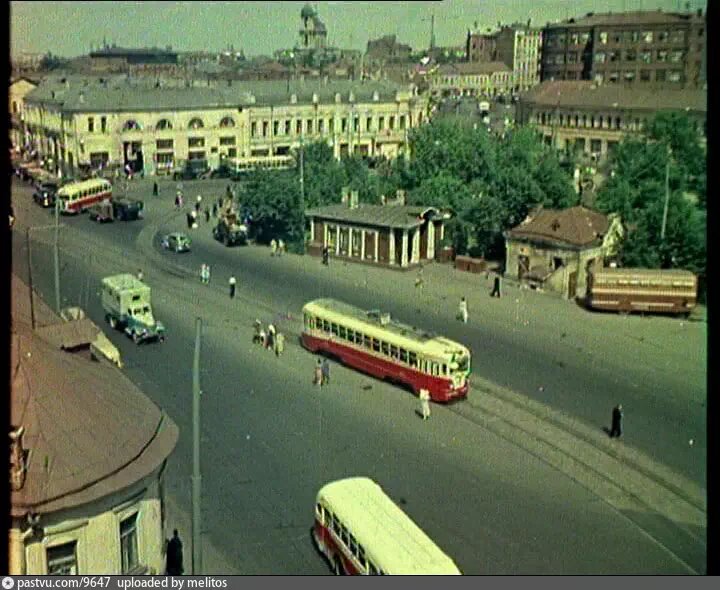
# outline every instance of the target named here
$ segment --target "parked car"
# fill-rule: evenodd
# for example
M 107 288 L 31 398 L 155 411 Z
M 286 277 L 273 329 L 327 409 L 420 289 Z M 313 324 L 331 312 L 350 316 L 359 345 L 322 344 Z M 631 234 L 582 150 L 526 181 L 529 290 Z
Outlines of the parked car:
M 161 244 L 163 248 L 178 253 L 189 252 L 190 250 L 191 240 L 185 233 L 175 232 L 162 237 Z
M 142 219 L 144 215 L 144 204 L 141 200 L 126 198 L 119 198 L 112 201 L 113 218 L 125 221 Z
M 173 171 L 173 180 L 191 180 L 205 178 L 211 174 L 206 160 L 188 160 L 182 167 Z
M 42 182 L 33 194 L 33 198 L 35 202 L 45 208 L 52 207 L 55 203 L 55 196 L 59 186 L 57 182 Z
M 210 178 L 227 179 L 235 179 L 236 175 L 235 171 L 229 167 L 221 164 L 217 169 L 210 171 Z
M 91 206 L 89 210 L 89 219 L 101 223 L 114 222 L 113 205 L 110 201 L 102 201 L 104 202 L 97 203 Z

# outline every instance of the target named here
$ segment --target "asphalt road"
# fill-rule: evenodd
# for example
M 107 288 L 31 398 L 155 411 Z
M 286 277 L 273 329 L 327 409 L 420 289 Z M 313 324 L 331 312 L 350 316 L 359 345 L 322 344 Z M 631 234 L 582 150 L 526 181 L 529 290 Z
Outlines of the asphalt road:
M 570 479 L 506 441 L 457 416 L 450 408 L 434 407 L 432 421 L 425 423 L 412 417 L 416 402 L 409 394 L 333 365 L 333 386 L 319 392 L 310 382 L 314 358 L 290 341 L 286 356 L 280 361 L 250 345 L 251 318 L 287 309 L 296 314 L 304 301 L 316 296 L 331 295 L 367 307 L 381 307 L 406 320 L 417 318 L 413 302 L 388 300 L 383 294 L 333 285 L 332 276 L 279 275 L 277 269 L 247 249 L 230 249 L 197 239 L 193 253 L 183 256 L 164 255 L 194 272 L 202 261 L 213 265 L 214 283 L 205 288 L 179 273 L 163 272 L 153 267 L 143 269 L 154 290 L 155 315 L 168 326 L 169 338 L 163 345 L 135 346 L 118 332 L 110 335 L 123 354 L 129 376 L 179 424 L 182 434 L 168 474 L 168 491 L 190 507 L 191 435 L 191 373 L 195 315 L 207 318 L 203 339 L 203 505 L 207 540 L 221 549 L 241 573 L 327 573 L 327 568 L 308 540 L 314 495 L 322 483 L 343 476 L 363 474 L 375 478 L 458 564 L 464 573 L 683 573 L 682 566 L 629 520 Z M 63 304 L 83 302 L 90 316 L 100 324 L 103 316 L 96 290 L 101 276 L 144 266 L 134 244 L 145 222 L 98 226 L 83 217 L 64 219 L 63 242 L 77 250 L 77 238 L 88 234 L 88 251 L 62 255 Z M 542 370 L 560 391 L 567 378 L 554 378 L 541 349 L 479 331 L 461 334 L 438 314 L 423 316 L 423 325 L 469 343 L 475 352 L 475 371 L 495 371 L 506 382 L 518 381 L 518 358 L 528 374 Z M 52 250 L 39 244 L 33 250 L 34 284 L 52 302 Z M 583 366 L 572 375 L 600 392 L 609 386 L 602 373 L 583 375 Z M 239 276 L 239 297 L 230 308 L 223 278 L 233 272 Z M 20 276 L 26 276 L 23 238 L 15 235 L 13 259 Z M 108 247 L 94 250 L 90 240 L 102 240 Z M 39 210 L 27 210 L 34 221 L 44 219 Z M 38 241 L 47 239 L 42 230 L 33 231 Z M 14 191 L 13 199 L 24 198 L 21 189 Z

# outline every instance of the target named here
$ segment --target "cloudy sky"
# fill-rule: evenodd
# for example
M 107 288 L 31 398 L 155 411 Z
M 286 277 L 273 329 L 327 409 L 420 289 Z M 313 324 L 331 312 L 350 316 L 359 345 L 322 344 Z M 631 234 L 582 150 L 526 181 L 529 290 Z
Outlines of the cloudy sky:
M 248 55 L 271 54 L 275 50 L 295 46 L 300 26 L 299 14 L 305 2 L 189 2 L 119 1 L 86 2 L 76 1 L 11 1 L 11 52 L 15 55 L 22 52 L 49 52 L 63 56 L 81 55 L 101 44 L 104 38 L 123 47 L 171 46 L 179 50 L 221 50 L 233 45 Z M 386 1 L 319 1 L 313 3 L 327 27 L 330 44 L 337 47 L 364 49 L 368 40 L 395 32 L 401 41 L 417 48 L 428 47 L 430 35 L 430 16 L 434 13 L 436 42 L 440 45 L 462 45 L 468 28 L 488 28 L 499 22 L 508 23 L 530 19 L 537 25 L 586 13 L 661 8 L 667 11 L 685 9 L 686 3 L 694 10 L 705 7 L 705 0 L 554 0 L 465 0 L 388 2 Z

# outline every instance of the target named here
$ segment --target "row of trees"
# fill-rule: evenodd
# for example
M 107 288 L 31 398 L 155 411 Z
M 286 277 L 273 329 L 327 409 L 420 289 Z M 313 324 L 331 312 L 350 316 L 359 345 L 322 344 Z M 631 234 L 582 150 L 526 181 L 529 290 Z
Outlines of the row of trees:
M 543 144 L 535 130 L 524 126 L 500 138 L 463 119 L 441 119 L 411 131 L 410 142 L 412 158 L 370 162 L 356 155 L 336 161 L 329 146 L 322 142 L 306 145 L 303 154 L 304 202 L 302 196 L 299 168 L 281 173 L 257 172 L 250 176 L 240 199 L 252 210 L 260 240 L 281 236 L 290 243 L 303 243 L 305 236 L 302 209 L 339 202 L 343 186 L 358 190 L 361 203 L 380 203 L 381 195 L 392 196 L 398 188 L 407 191 L 410 204 L 432 205 L 454 212 L 446 236 L 457 252 L 504 259 L 504 231 L 520 223 L 533 207 L 564 208 L 580 203 L 572 183 L 572 166 L 563 165 L 556 151 Z M 605 213 L 618 212 L 627 230 L 620 261 L 626 266 L 667 267 L 686 268 L 703 275 L 705 271 L 705 154 L 692 121 L 685 114 L 659 113 L 642 135 L 623 140 L 608 164 L 612 174 L 597 195 L 596 207 Z M 665 175 L 669 158 L 669 197 L 665 237 L 660 237 L 665 199 Z

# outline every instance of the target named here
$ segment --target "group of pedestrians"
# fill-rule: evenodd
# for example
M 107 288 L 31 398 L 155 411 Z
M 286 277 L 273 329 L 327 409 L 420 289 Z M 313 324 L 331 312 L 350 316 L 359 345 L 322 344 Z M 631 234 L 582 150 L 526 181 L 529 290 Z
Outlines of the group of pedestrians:
M 254 329 L 253 342 L 260 345 L 267 350 L 274 352 L 277 357 L 281 356 L 284 351 L 285 342 L 285 338 L 282 333 L 277 331 L 276 327 L 271 322 L 268 326 L 266 331 L 261 321 L 256 318 L 254 325 Z
M 286 246 L 283 240 L 281 239 L 278 240 L 272 239 L 270 243 L 271 256 L 282 256 L 283 253 L 286 253 Z
M 328 359 L 318 359 L 315 368 L 314 373 L 313 384 L 317 385 L 320 387 L 330 384 L 330 367 Z

